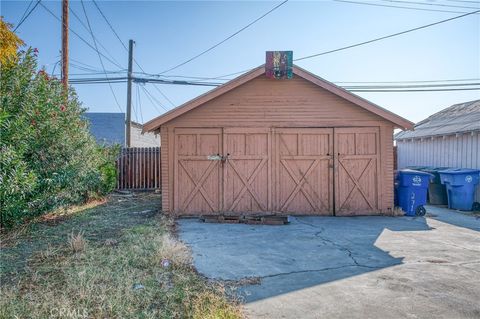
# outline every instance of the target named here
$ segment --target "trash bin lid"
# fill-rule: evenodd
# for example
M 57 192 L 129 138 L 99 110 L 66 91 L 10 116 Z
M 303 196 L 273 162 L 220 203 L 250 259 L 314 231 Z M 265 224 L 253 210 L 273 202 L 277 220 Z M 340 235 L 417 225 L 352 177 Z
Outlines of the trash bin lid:
M 416 170 L 410 169 L 406 168 L 408 169 L 402 169 L 398 171 L 398 174 L 407 175 L 415 175 L 430 176 L 434 176 L 431 173 L 423 171 Z
M 480 172 L 480 170 L 476 169 L 462 168 L 449 168 L 451 169 L 447 169 L 438 171 L 439 173 L 444 174 L 458 175 L 467 174 L 479 174 Z
M 406 169 L 420 171 L 421 171 L 432 168 L 431 166 L 408 166 L 404 168 Z

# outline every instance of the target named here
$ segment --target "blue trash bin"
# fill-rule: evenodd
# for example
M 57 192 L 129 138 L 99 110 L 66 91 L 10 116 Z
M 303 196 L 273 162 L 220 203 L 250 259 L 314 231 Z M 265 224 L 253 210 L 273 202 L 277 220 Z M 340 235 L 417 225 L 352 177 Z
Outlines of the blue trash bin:
M 448 204 L 448 208 L 469 211 L 474 210 L 479 203 L 474 203 L 474 198 L 476 186 L 479 184 L 480 176 L 480 170 L 473 169 L 456 168 L 458 169 L 448 169 L 439 171 L 442 184 L 445 184 L 447 189 Z
M 428 188 L 432 175 L 428 173 L 409 169 L 399 170 L 396 180 L 397 186 L 398 205 L 400 206 L 407 216 L 421 216 L 425 215 L 425 209 L 423 205 L 425 205 L 427 201 L 427 194 Z

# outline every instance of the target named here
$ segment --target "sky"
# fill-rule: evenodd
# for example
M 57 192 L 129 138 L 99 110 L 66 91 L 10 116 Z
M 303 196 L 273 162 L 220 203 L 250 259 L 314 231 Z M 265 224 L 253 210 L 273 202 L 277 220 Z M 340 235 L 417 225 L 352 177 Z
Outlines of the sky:
M 359 1 L 370 5 L 333 1 L 294 1 L 290 0 L 251 26 L 209 52 L 164 75 L 214 77 L 249 69 L 265 62 L 265 51 L 278 50 L 292 50 L 294 59 L 364 41 L 457 16 L 480 7 L 480 1 L 436 0 Z M 298 61 L 297 65 L 332 82 L 369 82 L 480 79 L 480 14 L 475 14 L 396 37 L 314 58 Z M 190 58 L 224 39 L 278 5 L 280 1 L 108 1 L 97 0 L 98 5 L 125 44 L 131 39 L 135 41 L 134 58 L 147 73 L 157 74 Z M 480 90 L 440 92 L 362 92 L 357 94 L 413 122 L 417 122 L 442 109 L 456 103 L 480 99 Z M 49 72 L 58 74 L 60 70 L 58 63 L 61 45 L 61 24 L 39 5 L 16 31 L 26 44 L 39 50 L 39 64 Z M 211 89 L 210 87 L 167 85 L 141 84 L 133 84 L 133 120 L 142 123 Z M 122 68 L 104 59 L 105 70 L 123 72 L 108 76 L 123 76 L 127 66 L 128 54 L 91 1 L 84 0 L 85 8 L 95 37 L 108 52 L 100 47 L 100 51 L 108 57 L 112 56 Z M 81 84 L 74 86 L 84 106 L 92 112 L 126 112 L 126 83 L 111 84 L 119 105 L 107 84 Z M 102 67 L 97 53 L 70 32 L 70 78 L 79 78 L 81 73 L 91 72 L 79 68 L 87 66 L 100 74 L 90 76 L 101 77 Z M 31 1 L 1 1 L 0 5 L 0 13 L 6 21 L 16 25 Z M 70 28 L 93 45 L 91 35 L 71 13 Z M 60 18 L 61 14 L 61 1 L 41 1 Z M 70 1 L 71 9 L 86 23 L 81 1 Z M 417 10 L 378 6 L 372 4 L 403 6 L 433 10 L 456 11 L 448 12 Z M 146 92 L 150 93 L 156 100 L 150 101 Z M 401 1 L 411 1 L 415 4 L 407 4 Z M 141 71 L 135 64 L 134 71 Z

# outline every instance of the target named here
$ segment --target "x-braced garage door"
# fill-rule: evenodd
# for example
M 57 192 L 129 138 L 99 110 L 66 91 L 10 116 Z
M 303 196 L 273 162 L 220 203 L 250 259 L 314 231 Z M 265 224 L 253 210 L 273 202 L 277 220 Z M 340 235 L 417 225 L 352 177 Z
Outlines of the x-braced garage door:
M 325 215 L 343 215 L 362 214 L 378 210 L 378 185 L 377 175 L 378 167 L 378 128 L 231 128 L 215 128 L 175 129 L 174 194 L 174 209 L 176 213 L 186 215 L 225 213 L 244 214 L 276 212 L 286 214 Z

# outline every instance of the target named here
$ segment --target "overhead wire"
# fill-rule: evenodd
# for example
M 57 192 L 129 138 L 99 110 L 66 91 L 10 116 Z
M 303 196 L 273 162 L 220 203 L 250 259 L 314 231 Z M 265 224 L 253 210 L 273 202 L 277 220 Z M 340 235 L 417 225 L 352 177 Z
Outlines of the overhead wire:
M 445 0 L 448 1 L 452 2 L 467 3 L 471 3 L 480 4 L 480 1 L 476 1 L 460 0 Z
M 397 3 L 413 5 L 435 6 L 454 8 L 476 9 L 478 9 L 478 7 L 467 6 L 451 5 L 439 3 L 427 2 L 410 1 L 396 0 L 380 0 L 380 1 L 393 3 Z
M 332 53 L 364 45 L 383 40 L 389 38 L 412 32 L 434 26 L 443 23 L 468 16 L 473 14 L 477 14 L 480 10 L 477 10 L 472 12 L 467 13 L 447 19 L 442 20 L 432 23 L 411 29 L 380 37 L 346 46 L 335 49 L 322 52 L 295 59 L 292 61 L 299 61 L 315 57 Z M 222 75 L 214 77 L 205 77 L 205 79 L 217 79 L 245 73 L 251 71 L 257 67 L 251 67 L 251 68 L 236 72 Z M 335 1 L 346 2 L 343 0 L 332 0 Z
M 151 94 L 144 86 L 141 86 L 141 89 L 143 89 L 145 94 L 152 104 L 157 111 L 158 113 L 162 113 L 162 111 L 160 111 L 156 105 L 157 104 L 163 109 L 166 111 L 168 111 L 168 109 L 167 109 L 152 95 Z M 154 101 L 155 99 L 155 103 Z
M 98 4 L 95 0 L 92 0 L 92 1 L 99 12 L 113 33 L 127 53 L 128 53 L 129 50 L 126 45 L 121 38 L 118 33 L 113 26 Z M 175 106 L 175 105 L 160 89 L 156 86 L 153 87 L 173 106 Z M 141 65 L 139 64 L 135 58 L 133 58 L 134 63 L 141 69 L 141 71 L 145 73 L 145 71 Z
M 476 88 L 456 88 L 436 89 L 401 89 L 397 90 L 393 89 L 378 90 L 358 89 L 352 89 L 347 91 L 354 92 L 372 92 L 376 93 L 387 92 L 391 93 L 394 92 L 428 92 L 449 91 L 461 91 L 476 90 L 480 90 L 480 87 Z
M 163 71 L 159 73 L 161 74 L 166 73 L 178 68 L 194 60 L 212 50 L 227 41 L 243 31 L 262 19 L 269 14 L 282 6 L 286 3 L 288 2 L 288 0 L 284 0 L 284 1 L 274 7 L 259 17 L 237 31 L 232 34 L 221 41 L 212 46 L 196 55 L 190 58 L 185 61 L 178 64 Z
M 102 58 L 98 49 L 96 38 L 94 36 L 93 32 L 83 0 L 81 0 L 81 4 L 85 17 L 88 27 L 88 29 L 91 35 L 93 43 L 94 43 L 95 49 L 97 53 L 101 66 L 106 78 L 107 78 L 108 81 L 108 75 L 105 69 L 105 67 Z M 116 103 L 120 111 L 123 112 L 123 110 L 120 105 L 117 98 L 113 88 L 110 83 L 108 85 Z
M 467 13 L 457 16 L 417 27 L 399 32 L 384 36 L 380 37 L 354 44 L 331 50 L 309 55 L 301 58 L 294 59 L 294 61 L 299 61 L 332 53 L 352 48 L 364 45 L 383 40 L 401 35 L 412 32 L 427 28 L 444 23 L 465 17 L 480 12 L 480 9 L 472 12 Z
M 135 103 L 132 103 L 132 109 L 134 114 L 135 120 L 135 122 L 138 122 L 138 115 L 136 109 L 136 97 L 135 99 Z
M 15 27 L 13 30 L 14 33 L 27 19 L 31 14 L 37 7 L 40 3 L 41 5 L 41 0 L 38 0 L 32 9 L 25 15 L 24 16 Z
M 105 52 L 112 60 L 119 64 L 122 64 L 117 60 L 115 58 L 103 44 L 95 36 L 95 41 Z M 73 15 L 80 23 L 80 24 L 83 28 L 89 32 L 88 26 L 86 25 L 85 24 L 72 8 L 73 7 L 69 7 L 69 10 Z
M 344 83 L 362 83 L 366 84 L 369 83 L 374 84 L 395 83 L 427 83 L 448 82 L 457 82 L 476 81 L 480 81 L 480 78 L 468 78 L 464 79 L 455 79 L 435 80 L 413 80 L 393 81 L 338 81 L 332 82 L 337 84 Z
M 135 88 L 136 92 L 136 101 L 137 111 L 140 115 L 139 119 L 137 119 L 137 123 L 143 123 L 143 118 L 141 105 L 140 94 L 139 84 L 136 84 Z M 140 118 L 141 122 L 139 120 Z
M 83 42 L 89 47 L 95 51 L 97 51 L 93 45 L 92 45 L 74 30 L 70 27 L 69 30 L 71 32 L 75 35 Z M 46 6 L 42 3 L 39 0 L 40 5 L 48 12 L 57 20 L 62 23 L 62 20 Z M 108 57 L 103 54 L 104 53 L 99 52 L 105 59 L 114 65 L 123 70 L 124 68 L 119 64 L 118 64 L 112 60 Z
M 454 11 L 450 10 L 434 9 L 421 8 L 415 7 L 411 7 L 395 5 L 390 5 L 378 3 L 366 2 L 347 0 L 333 0 L 331 1 L 346 3 L 371 6 L 384 7 L 413 10 L 420 11 L 440 12 L 447 13 L 466 13 L 463 11 Z
M 34 0 L 30 0 L 28 4 L 28 5 L 24 11 L 22 15 L 18 21 L 20 21 L 16 24 L 18 25 L 23 19 L 27 13 L 33 3 Z
M 472 90 L 480 90 L 480 80 L 476 78 L 476 82 L 458 83 L 447 82 L 442 83 L 438 82 L 428 83 L 420 81 L 402 82 L 404 84 L 394 84 L 400 82 L 359 82 L 362 83 L 372 83 L 369 85 L 341 85 L 339 81 L 335 83 L 345 89 L 354 92 L 392 92 L 433 91 L 449 91 Z M 125 77 L 117 77 L 108 79 L 102 78 L 91 78 L 71 79 L 71 82 L 76 84 L 101 83 L 113 83 L 126 82 L 127 78 Z M 135 84 L 150 83 L 150 81 L 164 81 L 165 84 L 184 85 L 200 85 L 196 82 L 191 82 L 185 81 L 181 82 L 175 81 L 167 81 L 163 80 L 142 78 L 143 79 L 135 79 Z M 142 88 L 148 96 L 155 100 L 164 110 L 167 110 L 147 89 L 142 86 Z M 209 86 L 219 86 L 223 83 L 208 83 Z M 345 83 L 359 83 L 357 82 L 342 82 Z M 378 83 L 384 84 L 379 86 Z M 203 82 L 201 85 L 205 85 Z
M 109 27 L 119 41 L 127 52 L 128 52 L 128 48 L 127 47 L 123 42 L 121 38 L 111 24 L 103 12 L 100 8 L 95 0 L 92 0 L 92 1 L 99 12 L 103 18 L 106 22 Z

